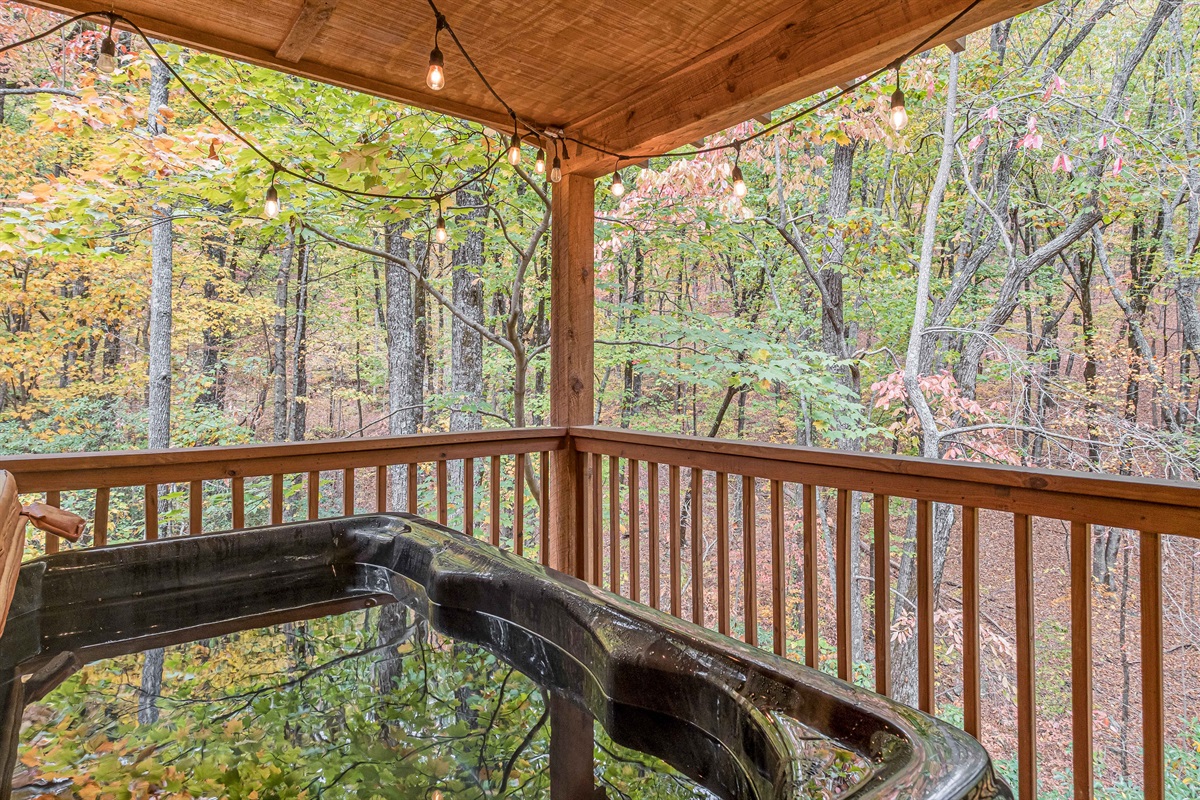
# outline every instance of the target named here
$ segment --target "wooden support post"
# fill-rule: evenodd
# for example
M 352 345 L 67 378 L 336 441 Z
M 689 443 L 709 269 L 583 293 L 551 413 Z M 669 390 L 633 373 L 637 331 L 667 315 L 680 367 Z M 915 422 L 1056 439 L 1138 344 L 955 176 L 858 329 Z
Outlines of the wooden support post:
M 551 341 L 550 424 L 556 426 L 588 425 L 594 421 L 594 179 L 567 173 L 552 191 Z M 553 568 L 583 578 L 585 522 L 582 457 L 569 439 L 567 448 L 550 454 L 550 498 L 551 512 L 550 563 Z

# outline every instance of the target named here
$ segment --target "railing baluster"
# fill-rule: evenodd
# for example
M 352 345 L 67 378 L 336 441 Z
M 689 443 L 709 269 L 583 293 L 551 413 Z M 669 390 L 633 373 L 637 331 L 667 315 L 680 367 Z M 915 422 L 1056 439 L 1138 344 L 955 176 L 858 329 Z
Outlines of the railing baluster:
M 524 531 L 525 453 L 515 454 L 514 483 L 514 549 L 517 555 L 523 555 L 524 549 Z
M 1072 705 L 1072 768 L 1075 800 L 1091 800 L 1094 790 L 1093 761 L 1093 708 L 1091 596 L 1092 590 L 1092 527 L 1086 523 L 1072 522 L 1070 535 L 1071 569 L 1071 675 Z
M 602 585 L 603 571 L 603 456 L 594 453 L 592 460 L 592 521 L 591 554 L 592 568 L 591 583 L 598 587 Z
M 635 459 L 629 459 L 627 463 L 628 479 L 628 490 L 629 546 L 630 559 L 629 570 L 629 597 L 636 602 L 641 602 L 640 565 L 640 505 L 639 462 Z
M 1140 532 L 1140 576 L 1143 736 L 1143 759 L 1144 790 L 1146 800 L 1163 800 L 1165 793 L 1165 760 L 1164 743 L 1165 715 L 1163 691 L 1163 618 L 1161 538 L 1158 534 Z
M 1032 531 L 1031 519 L 1028 515 L 1014 514 L 1015 563 L 1015 599 L 1017 666 L 1017 698 L 1018 774 L 1019 796 L 1022 800 L 1034 800 L 1037 796 L 1037 768 L 1036 739 L 1037 735 L 1035 681 L 1036 677 L 1034 638 L 1035 633 Z
M 375 504 L 376 512 L 380 513 L 384 513 L 388 511 L 388 467 L 385 465 L 375 467 L 375 477 L 376 481 L 375 496 L 376 494 Z
M 779 480 L 772 480 L 770 485 L 771 521 L 772 606 L 773 648 L 776 655 L 786 655 L 785 582 L 786 578 L 783 530 L 783 482 Z
M 270 513 L 271 523 L 277 525 L 283 523 L 283 474 L 276 474 L 271 476 L 271 490 Z
M 436 461 L 436 519 L 439 524 L 446 525 L 448 521 L 448 470 L 447 463 L 444 459 Z
M 234 530 L 239 530 L 245 528 L 245 495 L 244 478 L 239 476 L 231 479 L 232 519 L 232 525 Z
M 47 534 L 45 537 L 45 550 L 46 554 L 53 554 L 59 552 L 59 537 Z M 45 492 L 45 501 L 47 505 L 59 508 L 61 507 L 61 493 L 55 490 Z
M 93 546 L 100 547 L 107 545 L 107 539 L 110 492 L 109 488 L 101 488 L 96 490 L 94 523 L 93 532 Z
M 717 472 L 715 482 L 716 541 L 717 553 L 717 621 L 718 631 L 724 635 L 730 635 L 730 588 L 728 496 L 728 477 L 726 472 Z
M 320 471 L 309 471 L 307 474 L 307 518 L 310 520 L 316 520 L 320 518 Z
M 189 535 L 200 534 L 203 530 L 203 481 L 195 480 L 189 482 Z
M 491 535 L 491 545 L 500 547 L 501 533 L 501 502 L 500 457 L 495 455 L 490 457 L 489 472 L 490 529 Z
M 549 566 L 549 518 L 550 495 L 549 482 L 549 452 L 540 452 L 539 457 L 539 479 L 540 495 L 539 522 L 539 561 L 544 566 Z
M 744 606 L 743 611 L 745 634 L 744 638 L 748 644 L 757 645 L 758 639 L 757 605 L 756 538 L 757 525 L 755 508 L 756 492 L 756 482 L 752 476 L 742 476 L 742 525 L 743 547 L 743 584 Z
M 816 485 L 806 484 L 802 486 L 803 544 L 804 549 L 803 562 L 805 645 L 805 664 L 812 668 L 818 668 L 819 662 L 818 631 L 818 588 L 816 512 Z
M 159 484 L 149 484 L 144 487 L 145 540 L 150 541 L 157 540 L 159 536 L 158 506 L 159 502 Z
M 647 465 L 647 493 L 649 584 L 649 596 L 650 606 L 655 609 L 659 609 L 661 598 L 660 515 L 659 498 L 659 464 L 650 461 Z
M 933 577 L 934 573 L 933 557 L 932 508 L 929 500 L 916 500 L 916 506 L 917 620 L 918 655 L 918 688 L 919 708 L 929 714 L 935 714 L 934 685 Z
M 692 621 L 699 625 L 705 626 L 704 607 L 704 571 L 703 567 L 704 557 L 703 530 L 703 472 L 694 466 L 691 470 L 691 568 L 692 600 Z
M 681 531 L 680 508 L 680 468 L 673 464 L 668 466 L 669 546 L 670 572 L 669 584 L 670 600 L 670 614 L 681 617 Z
M 837 583 L 836 592 L 837 656 L 838 677 L 842 680 L 850 681 L 852 677 L 851 626 L 850 600 L 852 589 L 853 574 L 851 568 L 851 538 L 850 523 L 853 492 L 839 487 L 837 494 L 835 529 L 836 569 Z
M 610 455 L 608 459 L 609 564 L 609 590 L 615 594 L 620 594 L 621 584 L 621 571 L 619 509 L 619 488 L 620 466 L 618 457 Z
M 874 611 L 876 692 L 886 696 L 891 696 L 891 596 L 890 527 L 889 496 L 876 494 L 873 498 L 875 564 L 875 606 Z
M 978 740 L 981 735 L 981 667 L 979 615 L 980 594 L 979 589 L 978 527 L 979 521 L 978 509 L 971 507 L 962 507 L 962 572 L 963 600 L 963 683 L 964 729 Z
M 463 477 L 463 495 L 462 530 L 465 535 L 474 538 L 474 524 L 475 502 L 474 498 L 475 478 L 474 458 L 465 458 L 462 463 Z
M 356 471 L 351 468 L 343 469 L 343 515 L 349 516 L 355 514 L 355 503 Z
M 410 462 L 407 466 L 407 486 L 406 511 L 411 514 L 415 515 L 419 514 L 419 504 L 418 500 L 419 494 L 419 464 Z

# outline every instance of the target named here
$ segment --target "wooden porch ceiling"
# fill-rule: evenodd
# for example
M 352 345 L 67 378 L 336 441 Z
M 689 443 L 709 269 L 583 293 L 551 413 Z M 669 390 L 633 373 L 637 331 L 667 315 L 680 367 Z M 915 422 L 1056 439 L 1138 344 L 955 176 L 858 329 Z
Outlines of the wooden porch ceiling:
M 547 0 L 537 3 L 508 0 L 443 0 L 440 7 L 481 69 L 517 113 L 540 127 L 561 127 L 581 139 L 621 153 L 657 152 L 674 148 L 879 68 L 911 49 L 966 8 L 971 0 L 624 0 Z M 506 129 L 509 117 L 470 70 L 446 34 L 440 38 L 446 59 L 447 87 L 441 92 L 431 92 L 424 83 L 436 18 L 425 0 L 208 0 L 30 0 L 35 5 L 69 14 L 95 10 L 114 11 L 132 19 L 151 36 Z M 944 43 L 1039 5 L 1047 0 L 982 0 L 930 44 Z M 572 146 L 569 169 L 594 176 L 611 171 L 616 160 Z

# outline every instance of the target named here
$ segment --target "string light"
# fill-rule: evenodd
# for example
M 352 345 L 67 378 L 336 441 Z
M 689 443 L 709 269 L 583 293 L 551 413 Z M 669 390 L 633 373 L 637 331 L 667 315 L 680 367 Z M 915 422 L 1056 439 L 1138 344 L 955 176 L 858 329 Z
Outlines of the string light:
M 112 34 L 112 25 L 110 24 L 106 38 L 102 40 L 99 50 L 99 55 L 96 64 L 97 70 L 104 75 L 110 75 L 116 70 L 116 44 Z
M 510 141 L 507 153 L 509 163 L 514 166 L 518 165 L 521 160 L 521 140 L 518 132 L 515 129 Z
M 274 219 L 278 217 L 281 207 L 277 190 L 275 184 L 275 174 L 273 171 L 269 187 L 264 197 L 264 215 L 269 219 Z
M 439 212 L 436 223 L 435 235 L 436 241 L 440 244 L 445 244 L 448 240 L 448 232 L 443 215 Z
M 748 190 L 747 186 L 744 180 L 743 174 L 737 161 L 740 157 L 740 145 L 735 150 L 735 161 L 730 175 L 732 182 L 732 190 L 735 197 L 740 198 L 746 197 Z
M 546 171 L 546 159 L 544 149 L 539 148 L 535 164 L 535 172 L 538 174 L 544 174 Z
M 625 188 L 620 171 L 618 169 L 613 176 L 610 191 L 614 197 L 621 197 L 625 192 Z
M 905 99 L 904 94 L 900 86 L 900 63 L 898 62 L 896 66 L 896 87 L 894 92 L 891 97 L 890 124 L 897 133 L 904 129 L 908 123 L 908 117 L 905 105 Z
M 562 175 L 561 162 L 559 152 L 559 144 L 557 139 L 553 140 L 554 146 L 554 156 L 549 176 L 552 183 L 557 183 L 561 181 Z
M 439 14 L 437 18 L 434 47 L 431 52 L 426 79 L 427 86 L 434 91 L 440 91 L 445 85 L 444 57 L 438 45 L 438 35 L 446 25 L 445 18 Z

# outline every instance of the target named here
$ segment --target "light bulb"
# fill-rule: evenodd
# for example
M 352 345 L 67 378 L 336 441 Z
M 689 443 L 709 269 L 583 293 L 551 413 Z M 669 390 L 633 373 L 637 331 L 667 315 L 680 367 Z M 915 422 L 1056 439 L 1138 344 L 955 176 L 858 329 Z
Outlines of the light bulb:
M 556 155 L 553 160 L 550 175 L 551 182 L 556 183 L 560 182 L 562 178 L 561 163 L 560 158 Z
M 437 242 L 444 245 L 448 240 L 448 233 L 443 216 L 439 213 L 436 224 L 435 237 Z
M 535 170 L 537 174 L 544 174 L 546 170 L 546 161 L 545 154 L 543 149 L 539 149 L 536 161 L 535 162 Z
M 613 176 L 612 183 L 610 189 L 613 196 L 620 198 L 625 192 L 625 187 L 620 172 L 616 171 Z
M 513 133 L 508 150 L 508 160 L 511 165 L 515 166 L 519 164 L 521 160 L 521 140 L 517 133 Z
M 269 219 L 275 219 L 279 215 L 281 208 L 277 190 L 273 180 L 265 195 L 264 202 L 264 215 Z
M 429 67 L 426 82 L 428 86 L 431 90 L 438 91 L 444 88 L 445 83 L 444 58 L 442 53 L 436 44 L 430 55 Z
M 898 132 L 905 128 L 908 123 L 908 117 L 905 106 L 905 100 L 903 91 L 898 86 L 891 98 L 890 123 L 894 130 Z
M 735 164 L 730 175 L 733 181 L 733 193 L 735 197 L 742 198 L 747 195 L 748 190 L 739 166 Z
M 115 42 L 112 38 L 111 33 L 101 42 L 99 55 L 96 64 L 98 71 L 106 75 L 110 75 L 116 70 L 116 46 Z

